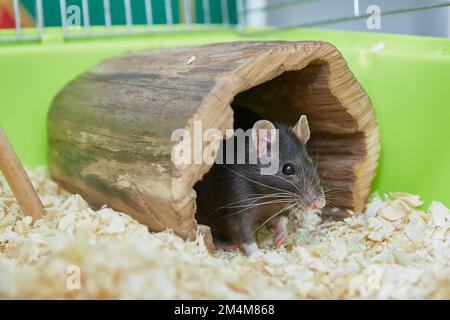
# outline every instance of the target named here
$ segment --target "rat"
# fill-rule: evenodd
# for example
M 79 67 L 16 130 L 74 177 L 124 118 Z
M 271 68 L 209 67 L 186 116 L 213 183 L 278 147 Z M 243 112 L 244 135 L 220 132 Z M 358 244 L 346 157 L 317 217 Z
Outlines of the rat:
M 287 226 L 290 218 L 296 210 L 304 211 L 309 210 L 320 211 L 326 204 L 324 193 L 316 168 L 306 149 L 306 144 L 310 137 L 310 131 L 306 115 L 302 115 L 296 124 L 292 127 L 280 122 L 273 122 L 262 119 L 255 122 L 251 128 L 252 133 L 245 145 L 245 160 L 244 164 L 234 163 L 214 163 L 212 167 L 194 187 L 197 194 L 197 222 L 210 226 L 215 245 L 227 251 L 232 250 L 243 249 L 248 256 L 258 250 L 256 242 L 256 232 L 266 225 L 274 228 L 276 235 L 272 246 L 277 247 L 281 245 L 287 236 Z M 265 175 L 261 174 L 261 169 L 265 164 L 260 160 L 271 152 L 277 141 L 278 160 L 273 174 Z M 256 163 L 250 163 L 248 156 L 253 146 L 257 157 Z M 226 152 L 225 139 L 222 144 L 223 151 L 222 157 Z M 257 135 L 260 130 L 265 130 L 266 135 Z

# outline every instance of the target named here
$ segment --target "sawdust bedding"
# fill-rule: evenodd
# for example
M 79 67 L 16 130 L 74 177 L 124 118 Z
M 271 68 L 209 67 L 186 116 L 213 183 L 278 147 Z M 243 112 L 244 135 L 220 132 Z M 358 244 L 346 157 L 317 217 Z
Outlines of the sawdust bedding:
M 450 298 L 449 237 L 450 216 L 449 209 L 439 202 L 433 202 L 426 211 L 417 209 L 422 203 L 418 196 L 401 193 L 373 197 L 365 213 L 348 218 L 344 221 L 323 223 L 315 213 L 304 213 L 292 223 L 290 236 L 282 247 L 276 250 L 270 250 L 271 238 L 268 231 L 260 235 L 263 249 L 249 258 L 238 252 L 219 252 L 209 255 L 200 236 L 194 241 L 184 241 L 170 231 L 154 233 L 128 216 L 105 207 L 97 211 L 92 211 L 80 196 L 68 194 L 50 180 L 44 168 L 28 172 L 47 210 L 46 216 L 33 224 L 30 217 L 24 216 L 4 180 L 0 176 L 0 298 L 118 298 L 122 299 L 207 298 L 263 299 L 366 298 L 382 299 L 401 298 Z M 78 266 L 81 277 L 81 289 L 67 287 L 71 266 Z

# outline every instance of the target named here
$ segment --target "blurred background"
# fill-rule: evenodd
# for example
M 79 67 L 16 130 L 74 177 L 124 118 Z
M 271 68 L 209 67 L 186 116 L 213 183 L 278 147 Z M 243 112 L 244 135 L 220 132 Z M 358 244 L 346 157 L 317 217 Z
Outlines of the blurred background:
M 73 14 L 79 14 L 79 19 L 71 19 L 70 23 L 77 23 L 82 26 L 157 25 L 164 26 L 180 24 L 221 26 L 225 28 L 240 27 L 240 32 L 250 32 L 247 27 L 256 27 L 267 26 L 281 28 L 308 27 L 418 35 L 438 37 L 450 37 L 450 1 L 434 0 L 307 0 L 94 0 L 0 0 L 0 29 L 16 29 L 18 20 L 21 27 L 29 27 L 40 28 L 64 25 L 62 17 L 70 18 Z M 383 18 L 377 21 L 377 14 Z
M 296 27 L 300 26 L 359 31 L 369 31 L 391 33 L 445 37 L 450 37 L 450 1 L 404 0 L 313 0 L 302 0 L 292 1 L 280 0 L 249 0 L 248 5 L 249 10 L 247 14 L 251 23 L 258 23 L 283 27 Z M 367 15 L 373 13 L 371 6 L 378 7 L 383 18 L 379 29 L 368 29 L 367 24 Z M 266 8 L 261 10 L 255 8 Z

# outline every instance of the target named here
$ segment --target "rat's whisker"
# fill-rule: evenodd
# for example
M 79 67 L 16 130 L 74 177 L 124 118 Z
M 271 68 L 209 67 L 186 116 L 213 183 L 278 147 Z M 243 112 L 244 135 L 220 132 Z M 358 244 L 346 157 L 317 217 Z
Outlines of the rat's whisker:
M 323 180 L 328 174 L 331 170 L 332 169 L 327 169 L 329 170 L 325 170 L 327 171 L 321 175 L 320 176 L 321 180 Z
M 297 191 L 301 193 L 302 191 L 298 186 L 291 181 L 288 180 L 288 179 L 281 176 L 274 175 L 274 177 L 276 177 L 282 179 L 282 180 L 287 182 L 293 186 Z
M 257 207 L 266 205 L 277 204 L 283 204 L 288 203 L 288 204 L 296 200 L 291 198 L 289 199 L 282 199 L 269 201 L 263 202 L 256 202 L 244 205 L 239 206 L 235 206 L 236 209 L 242 208 L 241 210 L 226 215 L 221 218 L 223 218 L 236 215 L 246 211 L 248 211 Z
M 341 192 L 332 192 L 330 193 L 325 193 L 323 194 L 327 197 L 333 197 L 338 196 L 346 198 L 344 197 L 346 196 L 343 196 Z
M 348 196 L 346 196 L 338 192 L 333 192 L 335 193 L 330 193 L 324 194 L 326 200 L 327 199 L 339 199 L 341 200 L 348 201 Z
M 339 207 L 337 204 L 332 201 L 328 201 L 327 199 L 327 205 L 330 207 L 328 208 Z
M 333 195 L 329 196 L 329 195 L 325 197 L 326 200 L 330 200 L 343 201 L 347 201 L 348 199 L 348 198 L 341 196 L 337 195 Z
M 314 164 L 314 170 L 312 175 L 307 179 L 309 188 L 309 190 L 311 190 L 316 188 L 318 183 L 320 183 L 320 181 L 314 181 L 314 177 L 318 176 L 317 175 L 318 162 L 317 160 Z
M 252 204 L 256 202 L 255 201 L 261 200 L 269 198 L 273 198 L 275 200 L 293 199 L 292 195 L 282 193 L 278 193 L 276 194 L 268 194 L 256 197 L 249 198 L 236 201 L 229 203 L 221 207 L 215 209 L 208 214 L 210 215 L 219 210 L 227 208 L 232 208 L 233 205 L 236 205 L 241 203 L 252 202 L 248 204 Z
M 344 192 L 358 192 L 363 190 L 364 189 L 355 188 L 351 187 L 353 188 L 343 187 L 337 187 L 335 188 L 325 188 L 324 192 L 325 191 L 336 190 Z
M 306 176 L 305 171 L 302 164 L 301 166 L 300 164 L 301 173 L 304 180 L 306 181 L 307 177 Z M 304 184 L 302 187 L 305 192 L 307 191 L 306 187 Z
M 262 205 L 275 204 L 281 204 L 286 203 L 288 204 L 293 202 L 295 200 L 285 200 L 283 201 L 277 201 L 262 203 L 255 203 L 254 205 L 246 207 L 236 212 L 222 216 L 221 219 L 228 217 L 237 215 L 242 213 L 243 212 L 250 210 Z
M 320 179 L 316 179 L 318 180 L 314 181 L 314 186 L 312 186 L 313 188 L 313 190 L 317 190 L 318 187 L 320 187 L 320 189 L 323 189 L 323 185 L 321 183 Z
M 288 194 L 279 193 L 277 194 L 268 194 L 252 197 L 244 199 L 229 203 L 225 206 L 223 207 L 226 207 L 230 205 L 240 203 L 254 200 L 258 200 L 268 198 L 273 198 L 277 199 L 278 198 L 285 198 L 292 197 L 292 196 Z M 221 208 L 223 208 L 222 206 Z
M 300 206 L 298 203 L 293 210 L 292 209 L 288 216 L 288 220 L 289 220 L 294 216 L 296 212 L 300 210 Z
M 285 192 L 276 192 L 269 194 L 265 193 L 261 193 L 249 194 L 249 196 L 264 196 L 279 195 L 283 195 L 287 193 Z
M 272 189 L 283 192 L 289 193 L 293 195 L 295 195 L 295 194 L 289 191 L 280 189 L 275 187 L 270 186 L 260 182 L 256 181 L 245 176 L 239 173 L 233 169 L 232 169 L 228 166 L 225 165 L 224 167 L 230 170 L 239 176 L 247 180 L 255 183 L 264 187 Z
M 334 188 L 332 189 L 324 189 L 324 193 L 333 193 L 340 192 L 338 193 L 347 192 L 351 191 L 350 189 L 338 188 Z
M 285 199 L 268 201 L 264 202 L 258 202 L 247 204 L 241 205 L 229 206 L 226 208 L 242 208 L 246 207 L 250 208 L 263 205 L 271 204 L 275 204 L 289 202 L 293 201 L 295 199 L 289 198 L 291 199 Z
M 287 210 L 288 210 L 296 205 L 296 203 L 294 203 L 285 208 L 283 208 L 272 215 L 261 224 L 254 232 L 255 235 L 267 222 L 268 222 L 272 219 L 277 216 L 281 213 Z
M 324 194 L 332 195 L 333 194 L 340 194 L 345 193 L 341 190 L 332 190 L 330 191 L 325 192 L 324 190 Z
M 328 193 L 324 195 L 329 198 L 336 197 L 347 198 L 344 196 L 339 192 L 335 192 L 331 193 Z
M 349 188 L 339 187 L 334 187 L 332 188 L 325 188 L 324 191 L 327 190 L 325 191 L 338 190 L 340 191 L 345 190 L 350 190 Z
M 305 210 L 305 208 L 306 207 L 302 206 L 299 202 L 296 207 L 292 211 L 289 217 L 293 217 L 295 214 Z

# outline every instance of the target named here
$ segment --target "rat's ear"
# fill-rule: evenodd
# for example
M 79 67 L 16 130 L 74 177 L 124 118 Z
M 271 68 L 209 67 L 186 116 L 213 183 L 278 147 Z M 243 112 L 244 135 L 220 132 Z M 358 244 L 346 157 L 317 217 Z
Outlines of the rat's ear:
M 308 121 L 306 115 L 302 115 L 298 121 L 292 129 L 294 134 L 305 144 L 307 143 L 307 142 L 310 138 L 310 131 Z
M 276 139 L 276 129 L 273 123 L 267 120 L 258 120 L 254 125 L 252 129 L 252 141 L 257 152 L 257 156 L 260 157 L 267 154 L 270 146 Z

